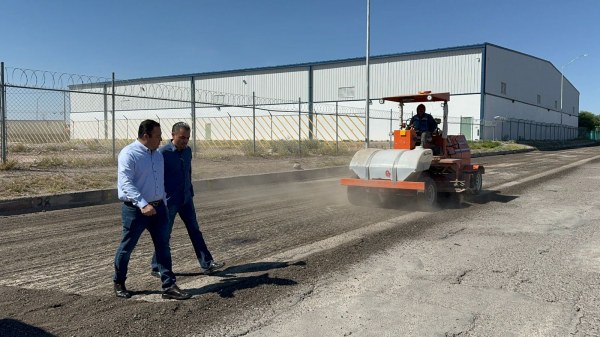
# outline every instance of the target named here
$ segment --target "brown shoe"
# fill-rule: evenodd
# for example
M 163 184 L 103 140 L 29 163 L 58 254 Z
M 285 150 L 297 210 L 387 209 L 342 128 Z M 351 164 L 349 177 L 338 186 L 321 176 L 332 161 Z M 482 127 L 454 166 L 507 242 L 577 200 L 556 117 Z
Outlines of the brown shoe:
M 132 295 L 126 288 L 124 283 L 116 283 L 115 281 L 114 286 L 114 290 L 116 297 L 123 298 L 130 298 Z
M 172 285 L 172 286 L 167 289 L 164 290 L 162 296 L 163 299 L 168 299 L 183 300 L 191 298 L 191 294 L 188 293 L 182 290 L 175 284 Z

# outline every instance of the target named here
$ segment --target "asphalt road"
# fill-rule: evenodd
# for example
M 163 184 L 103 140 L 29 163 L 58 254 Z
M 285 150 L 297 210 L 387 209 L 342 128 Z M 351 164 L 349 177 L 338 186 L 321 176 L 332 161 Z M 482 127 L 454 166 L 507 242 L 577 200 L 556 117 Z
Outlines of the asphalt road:
M 278 335 L 433 336 L 442 335 L 503 336 L 588 336 L 598 334 L 600 321 L 597 298 L 600 266 L 599 233 L 592 224 L 598 220 L 597 168 L 600 148 L 575 149 L 477 158 L 475 162 L 485 165 L 484 185 L 485 195 L 460 205 L 430 213 L 412 211 L 410 204 L 393 209 L 355 207 L 346 202 L 345 189 L 334 179 L 243 187 L 206 193 L 200 191 L 195 199 L 203 232 L 214 256 L 227 263 L 227 268 L 213 277 L 200 275 L 185 228 L 177 221 L 171 242 L 174 266 L 180 287 L 191 290 L 195 298 L 182 302 L 160 300 L 160 282 L 148 274 L 152 250 L 149 236 L 145 233 L 133 254 L 127 286 L 138 293 L 130 300 L 115 299 L 112 293 L 112 261 L 120 233 L 119 204 L 113 204 L 0 218 L 2 273 L 0 281 L 0 335 L 77 336 L 114 335 L 190 336 L 197 335 Z M 569 164 L 567 171 L 552 170 Z

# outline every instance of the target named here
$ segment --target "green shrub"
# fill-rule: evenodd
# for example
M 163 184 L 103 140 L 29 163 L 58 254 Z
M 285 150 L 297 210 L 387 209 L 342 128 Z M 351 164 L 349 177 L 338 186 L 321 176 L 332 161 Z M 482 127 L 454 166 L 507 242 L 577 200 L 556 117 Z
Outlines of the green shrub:
M 299 154 L 300 149 L 299 149 L 297 140 L 278 140 L 276 141 L 270 141 L 269 144 L 273 154 L 282 155 L 280 156 L 294 155 Z
M 17 143 L 8 146 L 8 152 L 17 153 L 23 152 L 27 152 L 28 150 L 27 146 L 25 144 L 21 143 Z
M 0 171 L 12 170 L 13 169 L 17 167 L 18 163 L 16 160 L 7 160 L 6 162 L 2 163 L 0 163 Z
M 477 141 L 469 141 L 469 147 L 472 149 L 487 149 L 496 148 L 502 145 L 502 143 L 497 141 L 487 140 L 481 140 Z
M 113 166 L 117 163 L 111 158 L 94 158 L 93 159 L 87 158 L 78 158 L 70 159 L 63 164 L 73 168 L 87 168 L 106 167 Z
M 36 161 L 34 166 L 48 168 L 58 167 L 62 167 L 65 166 L 65 161 L 63 158 L 51 157 L 44 157 L 37 161 Z
M 259 142 L 256 142 L 256 146 L 255 147 L 253 141 L 249 140 L 245 141 L 240 142 L 240 148 L 244 154 L 244 155 L 249 156 L 262 156 L 267 153 L 266 152 Z
M 92 151 L 96 151 L 97 152 L 105 150 L 105 148 L 103 144 L 98 140 L 92 140 L 88 141 L 85 141 L 85 145 Z M 112 149 L 112 145 L 111 143 L 111 147 Z

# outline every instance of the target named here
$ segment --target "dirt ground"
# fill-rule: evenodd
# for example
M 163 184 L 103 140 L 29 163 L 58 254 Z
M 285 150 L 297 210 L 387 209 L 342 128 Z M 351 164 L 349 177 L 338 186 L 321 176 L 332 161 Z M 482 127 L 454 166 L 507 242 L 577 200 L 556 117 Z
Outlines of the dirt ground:
M 428 214 L 413 211 L 405 206 L 386 209 L 350 206 L 344 190 L 336 178 L 280 185 L 270 184 L 199 193 L 196 198 L 200 223 L 213 254 L 228 264 L 221 272 L 209 277 L 200 274 L 183 225 L 178 220 L 170 242 L 179 285 L 193 293 L 194 298 L 184 302 L 160 300 L 160 283 L 149 274 L 149 262 L 153 251 L 147 235 L 140 241 L 130 264 L 128 287 L 137 293 L 130 301 L 114 298 L 111 286 L 112 259 L 120 233 L 119 203 L 4 217 L 0 217 L 0 253 L 3 257 L 3 276 L 0 280 L 0 336 L 271 336 L 287 335 L 274 330 L 290 322 L 287 336 L 336 336 L 405 335 L 412 322 L 430 330 L 412 336 L 450 335 L 506 336 L 514 326 L 502 327 L 502 322 L 540 322 L 549 317 L 563 326 L 571 319 L 562 313 L 574 313 L 574 321 L 580 321 L 576 336 L 589 336 L 597 326 L 597 273 L 575 273 L 547 257 L 575 256 L 577 251 L 559 249 L 590 238 L 589 232 L 581 231 L 574 240 L 565 235 L 570 227 L 584 229 L 583 223 L 563 212 L 562 197 L 577 203 L 582 189 L 593 190 L 596 166 L 566 177 L 565 182 L 573 185 L 565 195 L 565 185 L 543 179 L 546 193 L 529 197 L 519 190 L 505 191 L 505 187 L 552 170 L 560 163 L 574 163 L 600 156 L 600 147 L 567 151 L 535 152 L 477 158 L 476 163 L 486 166 L 484 189 L 489 190 L 489 198 Z M 534 206 L 549 202 L 548 195 L 552 196 L 550 208 L 532 208 L 518 200 L 532 201 Z M 580 203 L 581 208 L 569 208 L 572 215 L 597 205 Z M 554 233 L 553 237 L 533 237 L 536 231 Z M 519 236 L 521 225 L 518 219 L 532 232 Z M 390 323 L 409 325 L 402 330 L 392 330 Z M 374 254 L 385 255 L 385 260 L 370 260 Z M 494 314 L 504 308 L 514 316 Z M 356 262 L 365 267 L 354 274 Z M 533 333 L 511 333 L 516 336 L 529 336 Z M 306 316 L 306 323 L 293 325 Z M 488 329 L 487 322 L 500 323 Z M 485 215 L 495 211 L 493 219 Z M 588 216 L 597 219 L 597 211 Z M 584 242 L 596 247 L 596 241 Z M 584 228 L 594 228 L 591 221 Z

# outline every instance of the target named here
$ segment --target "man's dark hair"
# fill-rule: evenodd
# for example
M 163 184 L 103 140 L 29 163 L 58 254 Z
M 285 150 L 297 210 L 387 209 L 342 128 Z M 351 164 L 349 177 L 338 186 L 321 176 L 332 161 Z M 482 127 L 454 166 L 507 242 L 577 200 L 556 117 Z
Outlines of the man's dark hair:
M 148 119 L 141 122 L 141 123 L 138 130 L 138 138 L 140 139 L 142 138 L 144 134 L 148 134 L 150 138 L 155 127 L 160 127 L 159 123 L 153 120 Z
M 426 111 L 426 108 L 424 104 L 419 104 L 417 107 L 417 111 L 421 108 L 423 108 L 423 111 Z
M 172 128 L 172 133 L 176 133 L 181 129 L 185 129 L 183 130 L 189 131 L 191 130 L 190 126 L 187 123 L 183 122 L 178 122 L 174 124 Z

